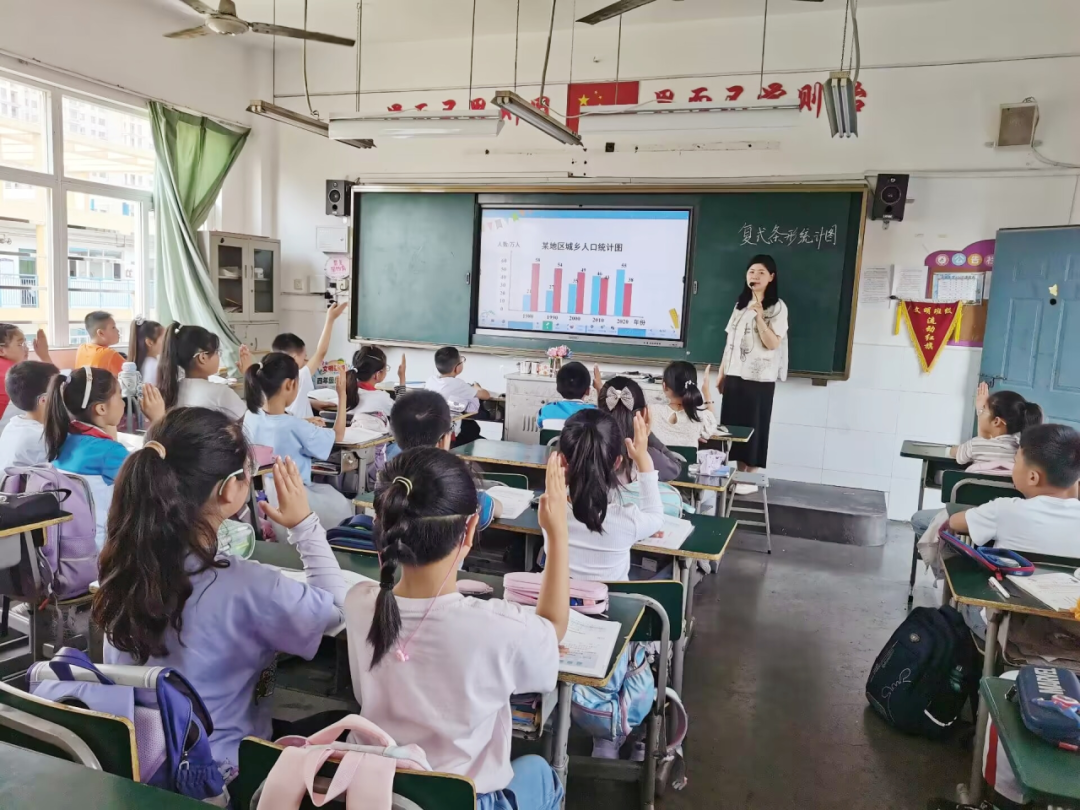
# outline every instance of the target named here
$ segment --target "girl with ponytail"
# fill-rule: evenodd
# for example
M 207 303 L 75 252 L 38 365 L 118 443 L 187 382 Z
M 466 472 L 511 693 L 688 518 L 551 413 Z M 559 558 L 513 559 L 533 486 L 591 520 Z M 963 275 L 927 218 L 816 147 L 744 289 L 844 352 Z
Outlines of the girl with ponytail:
M 333 528 L 353 516 L 354 510 L 349 500 L 331 485 L 312 481 L 312 461 L 329 459 L 335 444 L 343 440 L 346 428 L 346 411 L 339 407 L 333 429 L 317 426 L 286 411 L 299 394 L 300 369 L 295 359 L 285 353 L 273 352 L 266 355 L 262 363 L 251 364 L 245 376 L 245 389 L 248 413 L 244 421 L 244 429 L 252 443 L 272 447 L 279 457 L 292 457 L 297 465 L 313 509 L 324 525 Z M 339 402 L 345 402 L 346 380 L 340 373 L 336 382 Z M 267 495 L 272 504 L 275 500 L 274 481 L 271 476 L 267 481 Z M 284 538 L 285 528 L 275 524 L 275 533 L 280 541 Z
M 275 568 L 218 554 L 217 528 L 247 502 L 253 463 L 241 425 L 227 415 L 204 408 L 177 408 L 151 427 L 144 447 L 130 456 L 120 471 L 108 520 L 108 538 L 99 560 L 100 586 L 93 603 L 93 618 L 106 635 L 104 658 L 107 663 L 176 667 L 191 682 L 207 706 L 215 729 L 209 740 L 216 760 L 228 779 L 236 773 L 239 741 L 248 734 L 270 740 L 293 731 L 272 718 L 268 691 L 278 652 L 312 659 L 326 631 L 342 622 L 346 584 L 320 524 L 310 509 L 296 463 L 280 458 L 274 466 L 279 506 L 262 508 L 271 518 L 289 529 L 288 542 L 297 547 L 307 583 L 287 578 Z M 319 729 L 328 723 L 312 717 Z
M 959 464 L 968 465 L 969 471 L 1007 474 L 1012 471 L 1022 432 L 1027 428 L 1042 424 L 1043 412 L 1039 405 L 1025 400 L 1024 396 L 1012 391 L 1000 391 L 990 394 L 986 383 L 979 383 L 975 399 L 978 435 L 958 446 L 950 449 Z
M 652 426 L 653 431 L 662 443 L 670 447 L 698 447 L 699 442 L 707 440 L 716 433 L 718 422 L 712 410 L 712 399 L 704 396 L 703 391 L 710 392 L 710 366 L 706 367 L 702 388 L 697 385 L 697 372 L 694 366 L 686 361 L 675 361 L 666 367 L 663 374 L 663 392 L 667 399 L 667 403 L 656 406 Z
M 117 441 L 119 425 L 126 413 L 117 378 L 106 369 L 85 366 L 72 372 L 69 379 L 59 374 L 50 381 L 47 394 L 44 433 L 48 459 L 58 470 L 79 475 L 86 479 L 93 499 L 97 523 L 95 541 L 99 549 L 104 545 L 106 517 L 112 498 L 114 482 L 129 451 Z M 142 406 L 143 413 L 150 422 L 158 421 L 165 413 L 161 396 L 153 386 L 145 384 Z
M 376 388 L 388 377 L 389 367 L 385 352 L 377 346 L 364 346 L 353 355 L 353 367 L 349 372 L 349 411 L 355 414 L 366 413 L 376 413 L 388 417 L 394 405 L 394 400 L 388 392 Z M 405 393 L 406 377 L 406 356 L 402 354 L 401 362 L 397 369 L 398 383 L 395 392 L 398 396 Z
M 345 607 L 351 675 L 361 714 L 394 737 L 421 746 L 434 770 L 471 777 L 478 794 L 477 806 L 489 810 L 557 810 L 564 792 L 550 765 L 535 755 L 510 761 L 512 722 L 509 699 L 512 694 L 549 691 L 556 685 L 559 659 L 558 643 L 566 631 L 569 607 L 567 552 L 566 485 L 559 453 L 553 453 L 548 462 L 546 489 L 539 506 L 539 522 L 547 534 L 548 561 L 535 611 L 498 599 L 480 600 L 460 595 L 457 590 L 458 563 L 472 547 L 477 523 L 477 489 L 464 460 L 436 447 L 421 447 L 405 451 L 387 464 L 375 492 L 376 540 L 382 564 L 379 583 L 361 583 L 350 590 Z
M 176 321 L 167 327 L 158 370 L 159 385 L 166 407 L 203 407 L 224 412 L 236 419 L 243 419 L 246 410 L 240 397 L 227 385 L 211 382 L 209 378 L 219 372 L 221 365 L 219 336 L 200 326 L 182 326 Z M 245 373 L 251 362 L 250 350 L 242 344 L 239 353 L 241 374 Z
M 156 385 L 159 360 L 162 353 L 165 335 L 165 329 L 162 324 L 139 316 L 131 323 L 128 354 L 128 359 L 136 364 L 144 382 Z
M 611 415 L 597 409 L 587 409 L 574 414 L 567 420 L 559 438 L 559 449 L 564 458 L 572 512 L 569 522 L 570 573 L 574 578 L 588 580 L 626 580 L 630 574 L 630 551 L 632 546 L 662 530 L 664 514 L 657 473 L 648 449 L 650 420 L 648 409 L 633 415 L 633 436 L 627 437 Z M 630 503 L 620 497 L 620 475 L 629 462 L 636 467 L 640 504 Z

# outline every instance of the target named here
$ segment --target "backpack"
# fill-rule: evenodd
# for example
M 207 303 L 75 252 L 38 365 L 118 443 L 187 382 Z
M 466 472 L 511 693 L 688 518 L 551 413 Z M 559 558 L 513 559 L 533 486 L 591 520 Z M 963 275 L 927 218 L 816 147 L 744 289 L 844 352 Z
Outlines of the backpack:
M 309 737 L 288 736 L 275 741 L 285 747 L 265 780 L 252 797 L 249 810 L 299 810 L 306 795 L 318 808 L 338 798 L 344 798 L 347 808 L 363 808 L 367 810 L 389 810 L 405 806 L 402 799 L 393 795 L 393 781 L 396 770 L 432 771 L 423 750 L 415 745 L 399 745 L 377 725 L 358 715 L 350 715 Z M 328 760 L 339 763 L 336 773 L 327 786 L 324 780 L 315 781 L 319 770 Z M 335 742 L 346 731 L 350 732 L 349 743 Z
M 645 645 L 636 642 L 620 657 L 607 687 L 593 687 L 574 684 L 572 691 L 571 716 L 574 722 L 594 738 L 612 740 L 624 740 L 648 715 L 655 701 L 657 689 Z
M 81 476 L 62 472 L 48 465 L 22 467 L 10 467 L 5 471 L 0 489 L 3 493 L 48 493 L 54 496 L 72 516 L 72 520 L 48 528 L 46 545 L 37 549 L 37 561 L 22 559 L 17 569 L 8 569 L 12 588 L 2 588 L 8 595 L 38 601 L 50 598 L 62 600 L 84 595 L 98 575 L 98 551 L 95 540 L 97 528 L 94 503 L 89 484 Z M 35 594 L 33 574 L 29 566 L 33 563 L 37 565 L 44 592 Z
M 377 551 L 374 536 L 374 521 L 372 517 L 367 515 L 355 515 L 327 532 L 327 541 L 334 546 L 351 550 L 364 551 Z
M 873 664 L 866 685 L 866 696 L 872 708 L 890 724 L 907 733 L 936 738 L 944 737 L 951 731 L 967 701 L 976 698 L 979 674 L 979 658 L 969 631 L 961 615 L 953 607 L 946 606 L 939 608 L 918 607 L 914 609 L 895 631 Z
M 1016 697 L 1024 725 L 1033 733 L 1056 747 L 1073 752 L 1080 752 L 1080 682 L 1075 673 L 1067 669 L 1048 666 L 1023 666 L 1017 675 Z
M 213 724 L 208 711 L 193 686 L 178 672 L 170 668 L 111 665 L 95 666 L 84 652 L 65 646 L 50 661 L 33 664 L 27 675 L 30 693 L 45 699 L 126 718 L 134 725 L 141 783 L 225 807 L 227 800 L 222 773 L 211 752 L 209 737 L 213 732 Z

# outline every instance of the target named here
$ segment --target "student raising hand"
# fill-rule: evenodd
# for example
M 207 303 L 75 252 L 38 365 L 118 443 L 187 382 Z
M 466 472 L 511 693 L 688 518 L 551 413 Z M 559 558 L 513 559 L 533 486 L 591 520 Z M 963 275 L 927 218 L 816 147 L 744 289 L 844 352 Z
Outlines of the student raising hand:
M 38 329 L 33 342 L 33 350 L 39 361 L 45 363 L 52 363 L 50 354 L 48 341 L 45 333 L 43 329 Z
M 540 500 L 538 515 L 540 524 L 545 533 L 545 547 L 547 558 L 535 613 L 551 622 L 560 641 L 565 635 L 569 619 L 569 574 L 567 488 L 562 455 L 556 450 L 549 455 L 546 471 L 546 489 Z
M 401 357 L 401 361 L 397 370 L 399 383 L 402 386 L 406 385 L 406 356 L 404 352 Z
M 293 529 L 306 519 L 311 513 L 306 489 L 303 480 L 295 463 L 291 458 L 282 459 L 278 457 L 273 466 L 273 477 L 279 506 L 275 507 L 266 502 L 260 502 L 261 508 L 270 519 L 288 529 Z
M 989 398 L 989 388 L 987 382 L 980 382 L 977 388 L 975 399 L 975 407 L 977 412 L 980 412 L 984 409 Z
M 145 383 L 143 387 L 143 396 L 141 402 L 141 409 L 147 420 L 151 423 L 157 423 L 165 416 L 166 409 L 163 397 L 157 388 L 153 385 L 149 383 Z
M 252 362 L 252 357 L 250 348 L 245 344 L 241 344 L 239 348 L 238 355 L 239 356 L 238 365 L 239 371 L 241 375 L 245 375 Z
M 347 414 L 348 410 L 347 405 L 347 381 L 348 375 L 344 373 L 338 373 L 335 386 L 338 401 L 336 417 L 334 423 L 335 441 L 340 443 L 344 438 L 348 422 Z
M 625 439 L 628 454 L 637 467 L 639 473 L 651 472 L 654 468 L 651 456 L 648 451 L 648 442 L 651 429 L 651 418 L 647 409 L 634 415 L 634 437 Z

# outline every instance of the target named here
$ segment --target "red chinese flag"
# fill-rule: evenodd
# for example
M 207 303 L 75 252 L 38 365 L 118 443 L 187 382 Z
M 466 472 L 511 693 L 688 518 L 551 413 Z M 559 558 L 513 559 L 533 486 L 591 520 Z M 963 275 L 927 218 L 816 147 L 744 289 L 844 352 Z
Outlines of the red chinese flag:
M 930 372 L 942 350 L 954 333 L 958 336 L 961 320 L 962 302 L 950 303 L 930 303 L 914 301 L 901 301 L 898 308 L 897 323 L 897 333 L 901 317 L 906 324 L 917 353 L 923 372 Z
M 592 107 L 608 105 L 626 105 L 639 103 L 639 81 L 621 81 L 619 82 L 577 83 L 569 85 L 566 107 L 567 125 L 574 132 L 578 131 L 578 114 Z

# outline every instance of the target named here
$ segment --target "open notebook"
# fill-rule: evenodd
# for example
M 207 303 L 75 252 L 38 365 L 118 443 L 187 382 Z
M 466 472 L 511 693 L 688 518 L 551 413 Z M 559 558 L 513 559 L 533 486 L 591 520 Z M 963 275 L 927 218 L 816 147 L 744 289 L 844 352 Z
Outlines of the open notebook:
M 587 616 L 570 609 L 567 632 L 560 643 L 560 657 L 559 672 L 591 678 L 602 678 L 607 675 L 609 663 L 613 652 L 620 639 L 621 623 Z M 530 605 L 526 610 L 535 611 Z
M 641 541 L 640 545 L 673 550 L 679 550 L 694 530 L 694 526 L 690 521 L 665 515 L 663 527 L 661 531 L 662 536 L 653 536 Z
M 342 575 L 345 580 L 347 588 L 351 589 L 355 585 L 362 582 L 371 582 L 375 581 L 360 574 L 345 570 L 341 570 Z M 306 583 L 306 579 L 305 572 L 301 570 L 287 569 L 279 569 L 281 574 L 295 581 Z M 341 633 L 345 628 L 344 621 L 342 623 L 332 628 L 327 629 L 323 634 L 328 637 L 334 637 Z
M 386 436 L 386 434 L 373 431 L 355 425 L 346 428 L 343 439 L 341 443 L 345 445 L 357 445 L 380 439 Z
M 1080 580 L 1068 573 L 1042 573 L 1026 577 L 1008 576 L 1010 582 L 1054 610 L 1071 612 L 1077 609 L 1080 598 Z M 1080 574 L 1080 569 L 1075 573 Z
M 502 518 L 513 519 L 523 514 L 530 505 L 534 496 L 533 490 L 527 489 L 517 489 L 505 486 L 494 486 L 485 491 L 502 505 Z

